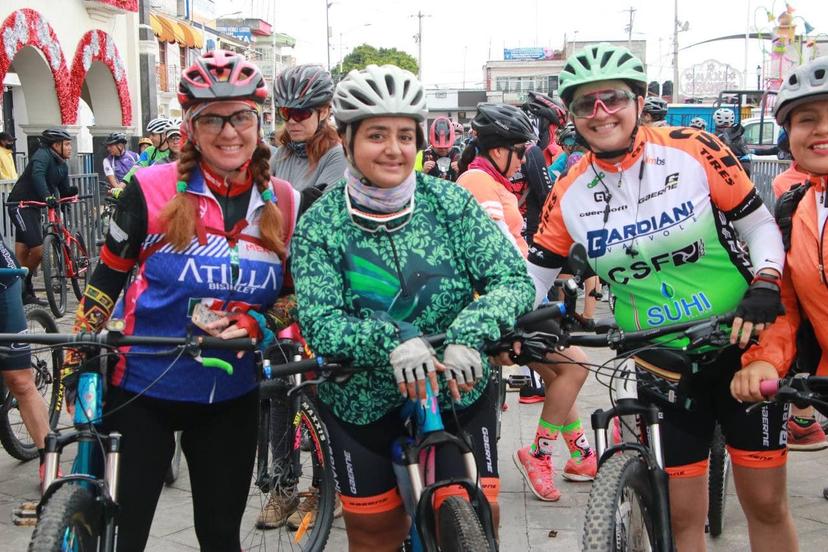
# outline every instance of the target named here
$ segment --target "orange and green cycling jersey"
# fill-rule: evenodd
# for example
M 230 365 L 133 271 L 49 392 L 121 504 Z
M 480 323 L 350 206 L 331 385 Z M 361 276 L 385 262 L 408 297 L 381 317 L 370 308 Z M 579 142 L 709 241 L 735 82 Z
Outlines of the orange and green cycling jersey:
M 530 262 L 541 267 L 560 267 L 572 243 L 579 242 L 586 245 L 590 269 L 609 284 L 615 297 L 614 314 L 620 329 L 629 330 L 651 328 L 704 318 L 734 310 L 740 302 L 753 276 L 751 260 L 738 241 L 733 224 L 761 208 L 766 211 L 751 182 L 731 152 L 712 135 L 686 128 L 642 128 L 638 132 L 631 152 L 616 164 L 605 163 L 590 153 L 585 156 L 556 185 L 547 201 L 530 255 Z M 781 263 L 772 258 L 765 265 L 781 271 Z

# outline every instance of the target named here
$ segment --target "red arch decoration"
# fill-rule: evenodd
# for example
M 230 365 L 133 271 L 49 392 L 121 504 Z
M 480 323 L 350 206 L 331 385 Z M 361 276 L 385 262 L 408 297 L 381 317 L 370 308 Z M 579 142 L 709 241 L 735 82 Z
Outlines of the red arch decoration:
M 24 8 L 11 13 L 0 26 L 0 83 L 2 83 L 9 69 L 13 59 L 19 50 L 27 46 L 36 47 L 46 59 L 52 73 L 57 94 L 58 104 L 63 124 L 69 124 L 75 121 L 77 116 L 77 102 L 71 97 L 69 75 L 61 46 L 53 29 L 37 11 L 28 8 Z
M 84 80 L 93 61 L 99 61 L 108 67 L 114 79 L 121 109 L 122 121 L 122 126 L 129 126 L 132 122 L 132 109 L 127 77 L 126 67 L 119 53 L 114 41 L 106 32 L 99 30 L 86 32 L 80 40 L 76 49 L 71 70 L 70 96 L 73 101 L 73 121 L 68 121 L 71 125 L 76 122 L 80 97 Z

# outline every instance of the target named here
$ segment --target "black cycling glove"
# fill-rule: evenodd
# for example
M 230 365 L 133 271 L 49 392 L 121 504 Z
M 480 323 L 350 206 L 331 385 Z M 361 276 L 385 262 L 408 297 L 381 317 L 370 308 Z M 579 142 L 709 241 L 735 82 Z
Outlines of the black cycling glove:
M 763 323 L 765 324 L 772 323 L 777 317 L 785 312 L 781 300 L 779 282 L 778 278 L 770 277 L 763 275 L 757 275 L 736 310 L 736 315 L 745 321 L 757 324 Z
M 74 186 L 70 186 L 66 188 L 65 198 L 66 197 L 70 197 L 78 195 L 79 191 L 78 187 Z

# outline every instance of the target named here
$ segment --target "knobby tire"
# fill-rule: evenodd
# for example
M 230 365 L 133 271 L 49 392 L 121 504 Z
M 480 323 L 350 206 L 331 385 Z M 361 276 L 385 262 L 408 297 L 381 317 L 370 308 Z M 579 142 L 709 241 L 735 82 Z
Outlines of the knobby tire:
M 55 317 L 61 317 L 65 314 L 67 302 L 67 286 L 62 247 L 58 237 L 54 234 L 48 234 L 44 237 L 43 246 L 43 255 L 41 264 L 46 294 L 51 310 Z
M 708 486 L 709 496 L 708 523 L 710 535 L 714 537 L 720 536 L 723 530 L 727 488 L 730 472 L 730 464 L 725 445 L 725 440 L 720 428 L 717 424 L 712 443 L 709 464 L 709 479 Z
M 77 552 L 84 552 L 97 550 L 103 524 L 101 507 L 91 489 L 81 485 L 68 483 L 64 485 L 55 492 L 45 505 L 34 531 L 28 548 L 29 552 L 60 552 L 66 550 Z
M 471 505 L 465 498 L 457 496 L 450 496 L 441 505 L 438 515 L 440 546 L 441 550 L 457 552 L 486 552 L 491 550 L 481 523 L 475 511 Z

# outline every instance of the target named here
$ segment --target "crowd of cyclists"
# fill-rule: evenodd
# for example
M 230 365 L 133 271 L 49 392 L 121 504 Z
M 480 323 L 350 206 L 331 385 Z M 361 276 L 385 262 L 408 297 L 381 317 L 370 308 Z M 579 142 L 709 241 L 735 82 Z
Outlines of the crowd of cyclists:
M 399 550 L 409 526 L 394 474 L 389 443 L 402 433 L 399 412 L 406 400 L 423 400 L 428 385 L 459 415 L 446 423 L 470 434 L 483 488 L 498 526 L 500 486 L 495 435 L 497 390 L 489 375 L 492 365 L 513 364 L 508 354 L 489 359 L 481 349 L 514 325 L 517 318 L 555 296 L 554 280 L 574 271 L 566 258 L 573 242 L 586 245 L 589 266 L 579 323 L 589 332 L 603 284 L 608 284 L 615 323 L 626 331 L 736 312 L 729 347 L 685 351 L 684 361 L 701 368 L 685 382 L 695 406 L 692 412 L 639 391 L 663 409 L 662 433 L 674 538 L 679 551 L 705 550 L 707 463 L 715 426 L 721 426 L 732 461 L 734 480 L 753 550 L 797 550 L 797 539 L 785 489 L 787 451 L 828 448 L 814 412 L 768 403 L 746 413 L 745 404 L 762 401 L 758 383 L 797 370 L 826 374 L 828 360 L 820 353 L 828 338 L 828 283 L 822 246 L 828 209 L 828 57 L 795 68 L 778 93 L 773 115 L 786 132 L 793 166 L 774 183 L 778 221 L 764 205 L 739 158 L 747 155 L 732 110 L 714 112 L 715 135 L 699 117 L 683 128 L 666 124 L 667 101 L 649 95 L 643 63 L 624 47 L 601 43 L 577 51 L 565 61 L 556 98 L 532 91 L 523 107 L 482 102 L 468 128 L 444 116 L 427 122 L 426 90 L 412 73 L 389 64 L 352 71 L 338 83 L 320 66 L 302 65 L 282 71 L 269 92 L 259 69 L 239 54 L 215 49 L 182 72 L 178 96 L 183 119 L 153 118 L 140 154 L 129 152 L 125 134 L 109 135 L 103 173 L 120 198 L 99 259 L 77 311 L 73 330 L 100 331 L 110 317 L 123 318 L 128 332 L 184 337 L 197 304 L 215 312 L 202 331 L 224 338 L 281 334 L 304 340 L 312 354 L 347 359 L 357 370 L 345 383 L 323 382 L 315 392 L 330 440 L 339 498 L 351 551 Z M 104 425 L 123 434 L 118 550 L 144 550 L 178 430 L 190 472 L 196 535 L 203 550 L 237 550 L 256 446 L 256 355 L 214 352 L 234 364 L 233 374 L 213 373 L 184 356 L 168 371 L 168 361 L 149 355 L 123 357 L 110 369 Z M 573 347 L 548 353 L 546 361 L 522 367 L 531 383 L 521 390 L 521 402 L 543 402 L 534 439 L 510 454 L 534 495 L 543 502 L 560 500 L 552 459 L 558 438 L 567 446 L 564 479 L 591 482 L 599 468 L 576 403 L 588 375 L 588 354 Z M 71 194 L 65 161 L 71 154 L 71 139 L 64 129 L 49 129 L 9 199 L 40 199 L 50 203 Z M 15 253 L 2 249 L 5 266 L 28 266 L 30 278 L 2 293 L 5 331 L 21 331 L 22 303 L 36 301 L 31 280 L 41 258 L 39 213 L 10 207 L 15 229 Z M 273 492 L 255 524 L 265 529 L 297 524 L 295 514 L 314 510 L 314 495 Z M 287 405 L 275 400 L 270 414 L 275 456 L 284 453 Z M 264 140 L 261 117 L 270 92 L 284 126 Z M 436 457 L 441 478 L 463 472 L 461 458 L 446 451 Z M 39 448 L 47 429 L 36 407 L 23 416 Z M 82 354 L 67 350 L 62 383 L 71 390 Z M 682 373 L 674 355 L 645 359 L 663 372 Z M 25 365 L 3 361 L 3 378 L 12 383 Z M 435 351 L 423 337 L 445 332 L 445 347 Z M 24 399 L 31 383 L 20 377 L 10 387 Z M 434 500 L 465 492 L 449 487 Z

